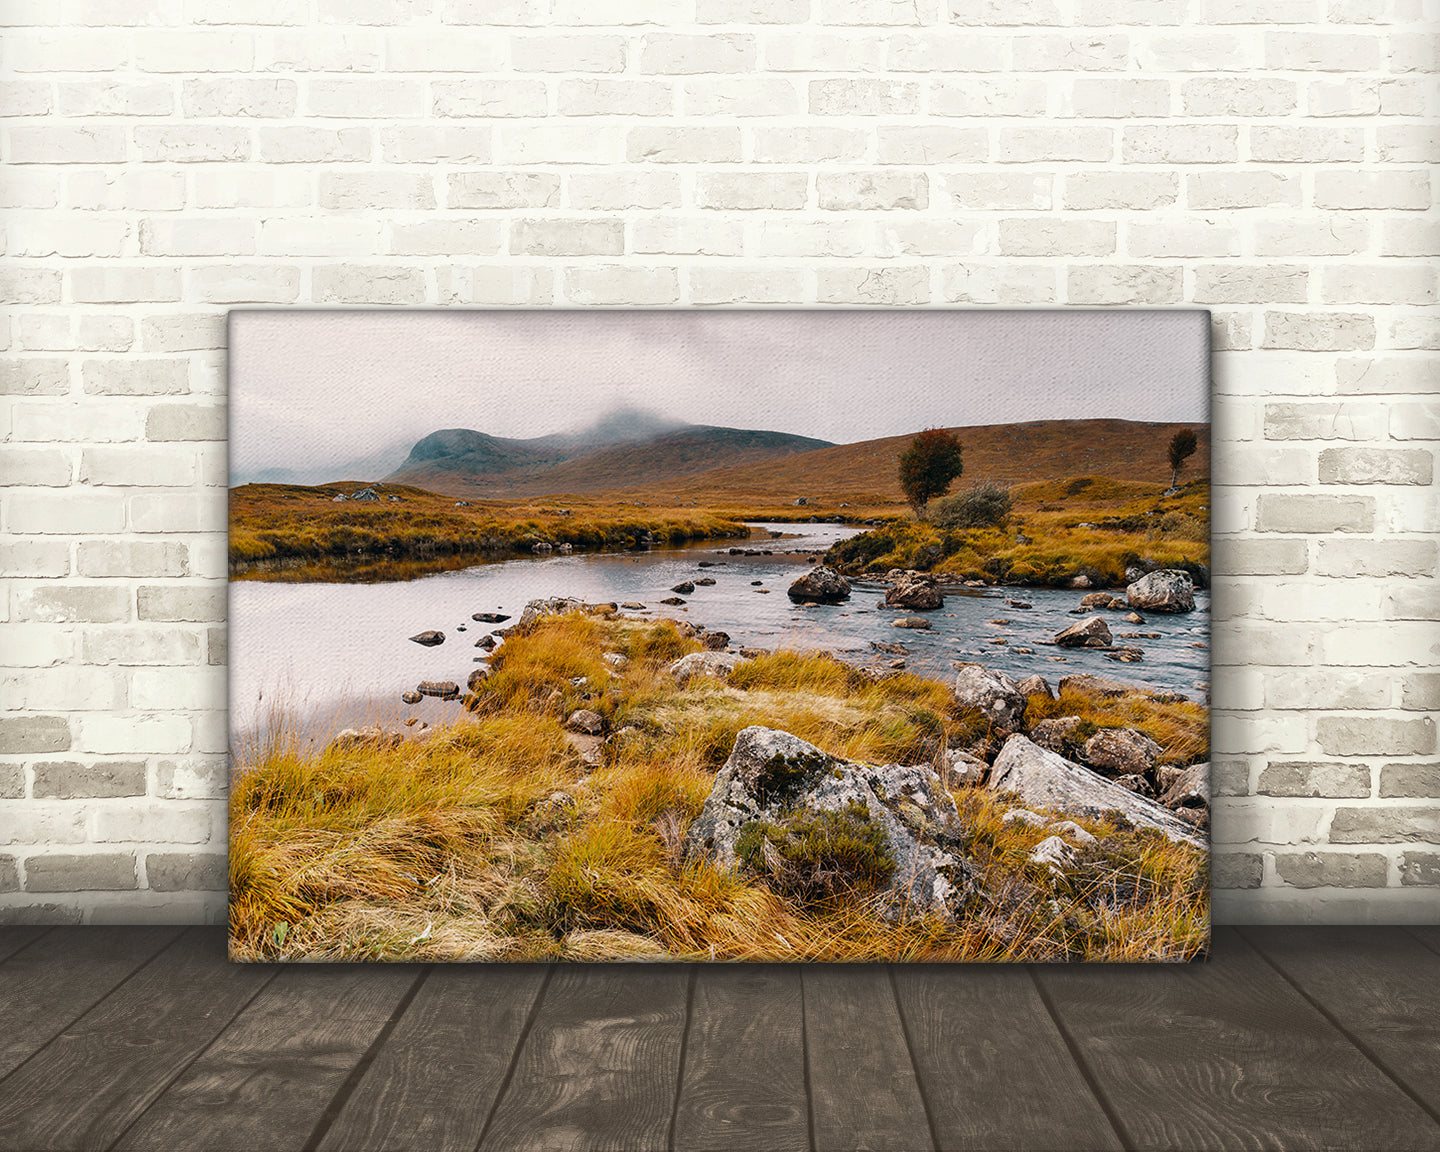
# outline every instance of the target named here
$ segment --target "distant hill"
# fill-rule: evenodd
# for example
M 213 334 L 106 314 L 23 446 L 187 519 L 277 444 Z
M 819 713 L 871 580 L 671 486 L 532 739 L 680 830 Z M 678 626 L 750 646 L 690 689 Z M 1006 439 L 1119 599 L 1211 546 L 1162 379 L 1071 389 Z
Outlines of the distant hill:
M 1198 450 L 1181 471 L 1181 482 L 1210 475 L 1210 432 L 1208 424 L 1145 422 L 1099 419 L 1074 421 L 1060 420 L 952 428 L 963 446 L 964 471 L 954 491 L 986 480 L 1008 485 L 1088 475 L 1168 484 L 1167 446 L 1174 432 L 1187 427 L 1197 431 Z M 804 497 L 815 503 L 869 505 L 904 502 L 897 476 L 897 456 L 911 443 L 914 433 L 844 445 L 835 445 L 754 465 L 742 462 L 657 484 L 617 484 L 611 494 L 624 499 L 644 498 L 708 504 L 773 505 Z
M 445 494 L 478 498 L 503 498 L 566 493 L 575 494 L 615 488 L 671 482 L 721 467 L 757 464 L 829 447 L 828 441 L 776 432 L 681 424 L 635 410 L 620 410 L 581 432 L 528 439 L 502 438 L 467 429 L 447 429 L 434 432 L 417 442 L 401 467 L 385 479 L 390 483 L 408 484 Z

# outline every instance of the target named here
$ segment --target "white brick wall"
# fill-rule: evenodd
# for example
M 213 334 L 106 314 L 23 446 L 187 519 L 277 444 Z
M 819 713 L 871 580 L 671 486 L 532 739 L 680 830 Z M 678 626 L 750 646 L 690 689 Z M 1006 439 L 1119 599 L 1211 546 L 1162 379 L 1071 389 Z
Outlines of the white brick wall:
M 224 311 L 232 305 L 1202 305 L 1214 309 L 1216 406 L 1215 871 L 1220 920 L 1434 920 L 1440 904 L 1435 449 L 1437 239 L 1430 166 L 1437 154 L 1434 13 L 1415 0 L 304 0 L 13 0 L 4 6 L 0 296 L 5 302 L 0 518 L 4 683 L 0 712 L 0 920 L 194 920 L 221 915 L 224 837 Z

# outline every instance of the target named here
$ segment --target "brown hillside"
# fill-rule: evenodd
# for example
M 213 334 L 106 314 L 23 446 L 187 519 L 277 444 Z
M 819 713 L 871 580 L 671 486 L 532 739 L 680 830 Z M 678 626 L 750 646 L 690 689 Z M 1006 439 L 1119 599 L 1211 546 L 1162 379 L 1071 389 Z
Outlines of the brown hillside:
M 964 450 L 964 473 L 954 488 L 962 489 L 985 480 L 1007 485 L 1086 475 L 1155 483 L 1170 482 L 1167 449 L 1173 433 L 1187 426 L 1196 430 L 1200 446 L 1181 471 L 1181 482 L 1210 475 L 1209 425 L 1107 420 L 1049 421 L 953 428 Z M 816 504 L 870 506 L 905 502 L 897 479 L 897 457 L 913 440 L 913 434 L 825 448 L 755 465 L 718 468 L 689 478 L 643 487 L 613 489 L 615 498 L 671 499 L 715 506 L 788 504 L 801 495 Z

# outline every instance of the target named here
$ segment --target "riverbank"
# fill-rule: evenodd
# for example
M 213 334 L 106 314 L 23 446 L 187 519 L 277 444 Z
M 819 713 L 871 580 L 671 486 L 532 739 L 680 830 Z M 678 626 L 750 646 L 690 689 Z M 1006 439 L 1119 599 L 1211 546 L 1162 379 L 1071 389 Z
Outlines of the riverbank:
M 463 501 L 403 485 L 341 483 L 319 486 L 252 484 L 230 490 L 229 555 L 233 578 L 267 575 L 263 565 L 299 561 L 283 574 L 290 579 L 306 579 L 305 561 L 315 563 L 310 575 L 320 579 L 328 563 L 347 562 L 352 569 L 376 568 L 367 578 L 404 579 L 404 564 L 433 565 L 447 557 L 479 557 L 573 549 L 638 548 L 654 544 L 748 536 L 744 523 L 700 509 L 666 510 L 604 505 L 569 506 L 549 499 L 517 504 L 494 501 Z
M 1150 772 L 1157 782 L 1206 756 L 1206 712 L 1198 703 L 1080 683 L 1030 696 L 1034 713 L 1002 742 L 1003 732 L 944 683 L 904 673 L 862 672 L 825 655 L 724 653 L 714 635 L 670 621 L 647 622 L 608 611 L 549 617 L 507 638 L 453 720 L 416 738 L 413 728 L 357 734 L 308 756 L 278 737 L 239 752 L 231 802 L 231 924 L 236 959 L 537 960 L 553 959 L 892 960 L 1184 960 L 1203 952 L 1207 935 L 1206 857 L 1196 838 L 1164 836 L 1108 811 L 1047 814 L 984 781 L 993 763 L 1054 731 L 1085 743 L 1105 729 L 1133 729 L 1155 743 Z M 854 836 L 816 817 L 805 834 L 762 829 L 734 869 L 707 859 L 686 838 L 743 732 L 759 728 L 787 733 L 844 762 L 939 766 L 955 809 L 952 833 L 938 842 L 965 873 L 965 902 L 948 913 L 887 911 L 879 890 L 895 863 L 870 851 L 855 865 Z M 729 666 L 721 676 L 693 672 L 696 663 Z

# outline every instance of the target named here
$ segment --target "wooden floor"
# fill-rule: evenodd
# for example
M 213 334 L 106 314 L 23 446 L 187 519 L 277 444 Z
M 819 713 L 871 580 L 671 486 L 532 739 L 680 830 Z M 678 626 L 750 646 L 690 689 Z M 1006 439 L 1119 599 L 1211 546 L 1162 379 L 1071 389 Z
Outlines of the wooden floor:
M 219 928 L 0 928 L 0 1149 L 117 1149 L 212 1152 L 294 1149 L 674 1149 L 752 1152 L 787 1149 L 997 1150 L 1440 1149 L 1440 928 L 1219 928 L 1209 963 L 1161 967 L 803 966 L 229 966 Z

